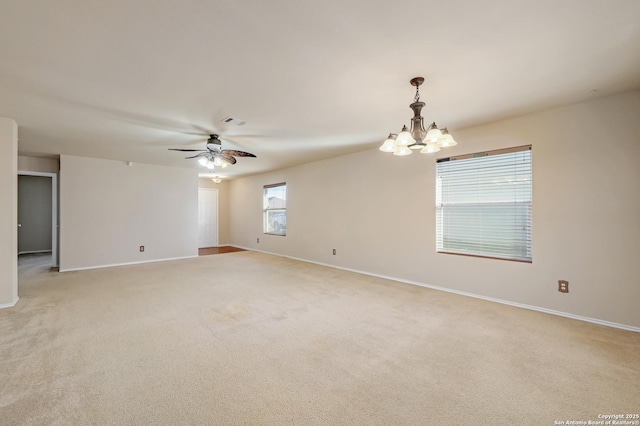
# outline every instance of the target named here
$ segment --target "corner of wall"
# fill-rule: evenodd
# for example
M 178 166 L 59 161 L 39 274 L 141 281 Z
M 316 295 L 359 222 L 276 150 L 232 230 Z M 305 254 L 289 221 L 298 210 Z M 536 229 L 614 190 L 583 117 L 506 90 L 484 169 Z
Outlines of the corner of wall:
M 14 120 L 6 118 L 0 118 L 0 307 L 14 306 L 18 299 L 17 276 L 17 138 L 18 126 Z

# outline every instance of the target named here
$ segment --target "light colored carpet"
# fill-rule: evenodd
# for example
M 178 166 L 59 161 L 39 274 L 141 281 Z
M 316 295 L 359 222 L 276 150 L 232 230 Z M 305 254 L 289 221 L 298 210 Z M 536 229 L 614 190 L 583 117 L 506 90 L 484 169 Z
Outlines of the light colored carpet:
M 624 331 L 254 252 L 243 252 L 175 261 L 59 274 L 27 261 L 21 268 L 18 306 L 0 311 L 0 423 L 4 425 L 181 425 L 185 424 L 266 425 L 454 425 L 553 425 L 555 420 L 598 420 L 599 414 L 640 412 L 640 334 Z

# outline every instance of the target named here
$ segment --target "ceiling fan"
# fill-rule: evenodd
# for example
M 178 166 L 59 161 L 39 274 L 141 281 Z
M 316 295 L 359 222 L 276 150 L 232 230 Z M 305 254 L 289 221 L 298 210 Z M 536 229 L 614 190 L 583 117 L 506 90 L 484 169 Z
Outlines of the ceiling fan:
M 223 168 L 236 163 L 237 161 L 235 157 L 256 157 L 255 155 L 247 152 L 236 150 L 223 150 L 221 146 L 221 141 L 217 134 L 211 134 L 207 142 L 205 150 L 191 149 L 177 149 L 169 148 L 169 150 L 188 152 L 199 152 L 198 154 L 185 158 L 188 159 L 198 158 L 198 162 L 202 165 L 210 169 L 214 169 L 216 167 L 221 167 Z

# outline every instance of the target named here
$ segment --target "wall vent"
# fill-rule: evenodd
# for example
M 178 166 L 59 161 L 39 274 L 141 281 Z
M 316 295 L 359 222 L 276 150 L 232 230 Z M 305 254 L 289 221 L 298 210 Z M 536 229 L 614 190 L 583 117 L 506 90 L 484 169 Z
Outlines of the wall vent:
M 227 117 L 223 119 L 222 122 L 229 124 L 233 124 L 237 126 L 241 126 L 245 124 L 246 124 L 246 122 L 242 120 L 237 119 L 232 117 Z

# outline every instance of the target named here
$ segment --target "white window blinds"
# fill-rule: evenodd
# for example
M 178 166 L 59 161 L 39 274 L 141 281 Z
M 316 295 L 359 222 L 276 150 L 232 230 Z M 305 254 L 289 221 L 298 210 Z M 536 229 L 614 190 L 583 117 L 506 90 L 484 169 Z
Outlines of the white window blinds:
M 437 160 L 436 175 L 436 243 L 438 252 L 472 255 L 532 262 L 532 173 L 531 146 L 519 147 L 447 158 Z

